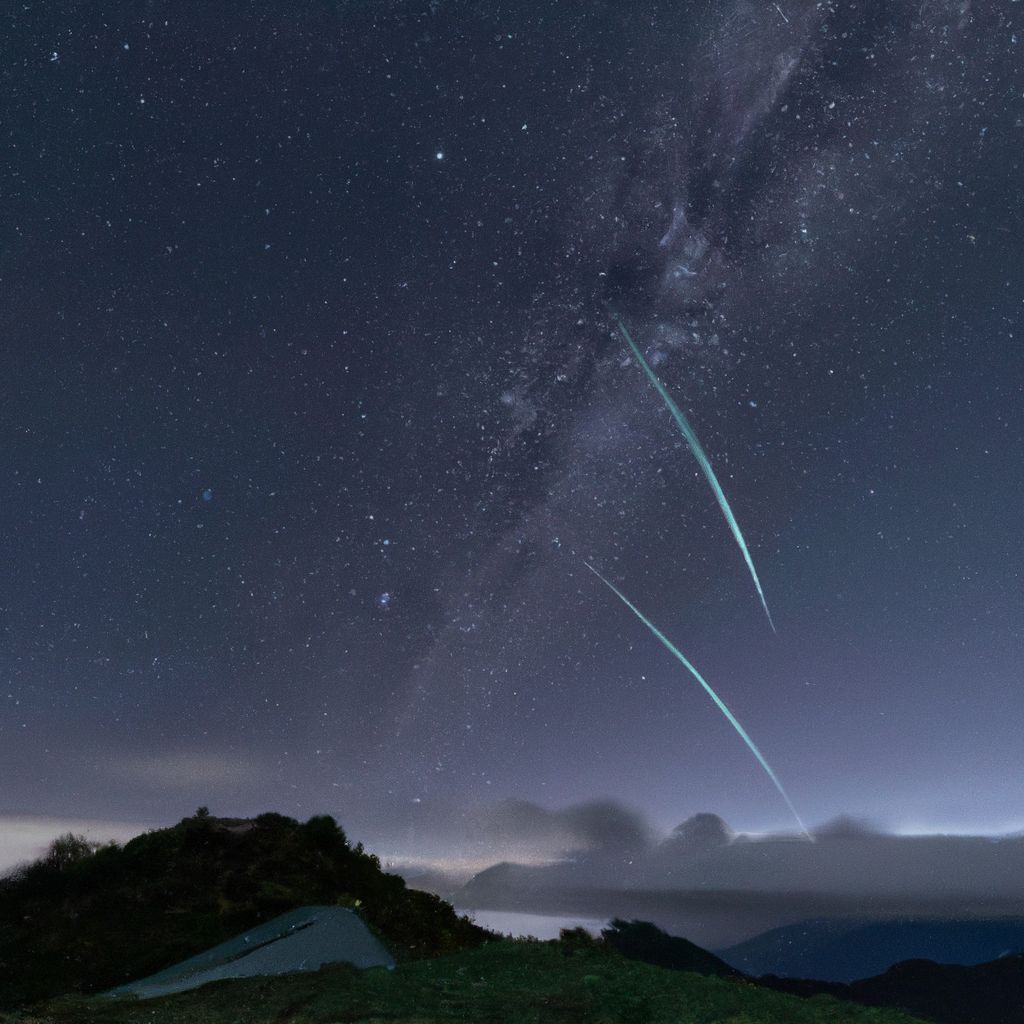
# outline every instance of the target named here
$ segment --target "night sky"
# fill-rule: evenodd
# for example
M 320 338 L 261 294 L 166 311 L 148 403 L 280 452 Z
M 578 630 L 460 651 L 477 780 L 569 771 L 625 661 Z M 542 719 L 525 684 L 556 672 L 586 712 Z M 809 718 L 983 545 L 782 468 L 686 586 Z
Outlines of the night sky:
M 690 657 L 751 734 L 808 823 L 852 813 L 897 830 L 1004 832 L 1024 828 L 1021 664 L 1024 659 L 1024 275 L 1024 13 L 1008 0 L 518 2 L 439 0 L 91 3 L 24 0 L 0 14 L 0 388 L 0 814 L 168 823 L 204 804 L 218 815 L 331 813 L 371 847 L 440 850 L 479 809 L 512 797 L 555 808 L 611 797 L 665 830 L 697 811 L 714 811 L 739 830 L 795 829 L 789 810 L 749 751 L 699 686 L 583 563 L 589 560 Z M 748 544 L 779 634 L 771 632 L 747 568 L 697 461 L 610 319 L 617 312 L 701 439 Z

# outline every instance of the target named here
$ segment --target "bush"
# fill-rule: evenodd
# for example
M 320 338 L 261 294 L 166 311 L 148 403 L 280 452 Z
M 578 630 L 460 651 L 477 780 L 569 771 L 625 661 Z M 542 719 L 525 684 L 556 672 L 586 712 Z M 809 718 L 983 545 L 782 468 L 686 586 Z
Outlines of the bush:
M 42 863 L 59 871 L 63 871 L 92 855 L 100 844 L 91 842 L 82 836 L 69 832 L 54 839 L 43 858 Z

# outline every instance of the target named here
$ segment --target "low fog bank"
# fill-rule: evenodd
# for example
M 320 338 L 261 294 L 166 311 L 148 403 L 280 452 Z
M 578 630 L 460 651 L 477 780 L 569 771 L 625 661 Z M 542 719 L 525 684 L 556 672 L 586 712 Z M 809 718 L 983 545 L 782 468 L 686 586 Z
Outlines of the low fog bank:
M 596 800 L 553 811 L 523 800 L 507 800 L 496 803 L 464 806 L 439 802 L 418 803 L 402 823 L 362 822 L 363 834 L 374 837 L 367 842 L 390 869 L 447 898 L 483 869 L 507 860 L 525 866 L 548 866 L 579 853 L 625 857 L 653 847 L 658 839 L 641 814 L 611 800 Z
M 905 897 L 1024 898 L 1024 836 L 897 835 L 858 819 L 839 817 L 812 829 L 813 842 L 801 833 L 743 834 L 711 812 L 693 815 L 664 836 L 658 836 L 639 813 L 611 800 L 601 800 L 552 811 L 521 800 L 472 808 L 435 823 L 437 832 L 409 835 L 406 849 L 420 841 L 416 856 L 391 855 L 386 858 L 402 873 L 414 878 L 417 869 L 447 876 L 469 892 L 482 894 L 500 878 L 530 888 L 562 888 L 567 885 L 661 890 L 820 893 L 853 897 Z
M 396 865 L 412 885 L 432 890 L 466 908 L 591 917 L 641 917 L 707 946 L 734 943 L 768 929 L 813 918 L 934 919 L 990 918 L 1024 914 L 1024 836 L 895 835 L 853 818 L 839 818 L 812 829 L 813 841 L 800 834 L 747 834 L 735 831 L 716 814 L 696 814 L 662 837 L 655 836 L 639 814 L 612 801 L 601 801 L 554 812 L 520 801 L 491 806 L 467 817 L 473 838 L 461 850 L 519 848 L 527 857 L 505 857 L 466 878 L 468 859 L 446 872 L 453 862 L 439 861 L 424 871 L 424 865 Z

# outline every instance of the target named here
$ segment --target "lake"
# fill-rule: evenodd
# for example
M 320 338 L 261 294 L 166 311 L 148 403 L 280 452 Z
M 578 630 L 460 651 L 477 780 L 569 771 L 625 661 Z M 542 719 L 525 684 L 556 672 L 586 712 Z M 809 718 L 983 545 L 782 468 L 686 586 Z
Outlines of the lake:
M 608 919 L 579 917 L 553 916 L 516 912 L 487 910 L 469 910 L 456 908 L 457 914 L 469 916 L 479 926 L 514 937 L 532 936 L 544 940 L 557 938 L 562 929 L 582 927 L 596 936 L 608 924 Z

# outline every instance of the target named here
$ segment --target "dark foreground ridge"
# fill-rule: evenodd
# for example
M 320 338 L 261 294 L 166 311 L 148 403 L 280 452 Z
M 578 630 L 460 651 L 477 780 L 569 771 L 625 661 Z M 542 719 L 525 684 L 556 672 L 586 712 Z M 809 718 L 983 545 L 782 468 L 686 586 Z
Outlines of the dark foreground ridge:
M 894 920 L 818 919 L 774 929 L 732 947 L 715 951 L 722 959 L 749 976 L 773 975 L 791 978 L 810 978 L 835 982 L 851 982 L 883 974 L 897 962 L 926 959 L 940 964 L 972 966 L 999 959 L 1011 953 L 1024 952 L 1024 917 L 996 917 L 992 919 L 906 919 Z
M 333 904 L 354 908 L 398 960 L 436 956 L 475 946 L 491 937 L 436 896 L 408 889 L 401 877 L 383 872 L 376 857 L 349 843 L 341 827 L 329 816 L 315 816 L 305 823 L 271 812 L 252 819 L 218 819 L 202 811 L 174 826 L 137 837 L 124 846 L 93 847 L 83 839 L 67 835 L 54 843 L 46 857 L 0 880 L 0 1010 L 68 992 L 99 992 L 158 971 L 296 907 Z
M 915 1014 L 941 1024 L 1024 1024 L 1024 954 L 1011 954 L 987 963 L 968 966 L 917 959 L 896 963 L 880 975 L 846 983 L 779 977 L 769 974 L 756 979 L 734 972 L 752 984 L 814 1000 L 826 996 L 871 1007 L 885 1007 Z M 648 923 L 615 921 L 611 932 L 603 932 L 607 941 L 628 956 L 678 970 L 720 974 L 720 968 L 731 970 L 725 962 L 684 940 L 668 935 Z
M 527 1024 L 865 1024 L 914 1024 L 913 1018 L 897 1012 L 843 1004 L 827 997 L 803 1000 L 756 987 L 743 980 L 668 971 L 621 957 L 603 943 L 574 941 L 571 936 L 567 942 L 503 941 L 440 958 L 401 962 L 394 971 L 376 967 L 362 972 L 346 965 L 329 966 L 315 973 L 220 982 L 167 998 L 139 1001 L 79 997 L 52 1001 L 8 1018 L 0 1011 L 0 1024 L 315 1024 Z
M 1024 954 L 1013 954 L 988 963 L 971 966 L 935 963 L 927 960 L 912 960 L 895 964 L 882 975 L 845 984 L 766 976 L 757 983 L 778 991 L 814 997 L 824 994 L 870 1006 L 898 1007 L 943 1024 L 1022 1024 L 1024 1020 Z
M 746 976 L 718 957 L 684 938 L 669 935 L 650 922 L 615 919 L 601 934 L 605 943 L 624 956 L 659 967 L 711 976 L 741 978 Z

